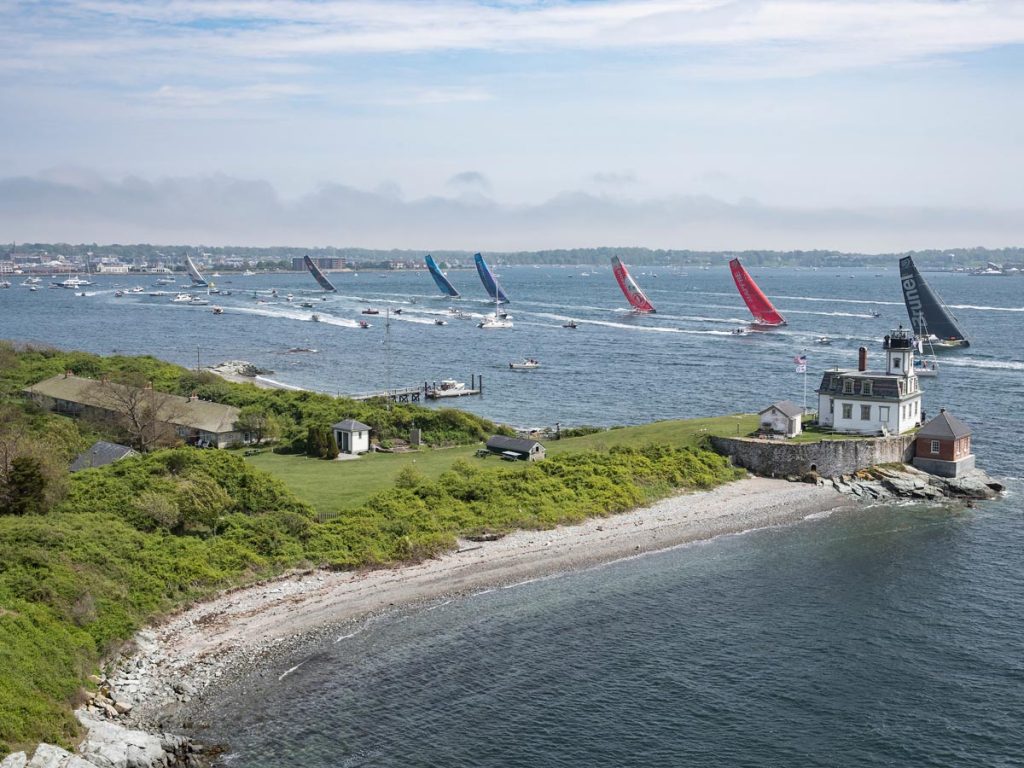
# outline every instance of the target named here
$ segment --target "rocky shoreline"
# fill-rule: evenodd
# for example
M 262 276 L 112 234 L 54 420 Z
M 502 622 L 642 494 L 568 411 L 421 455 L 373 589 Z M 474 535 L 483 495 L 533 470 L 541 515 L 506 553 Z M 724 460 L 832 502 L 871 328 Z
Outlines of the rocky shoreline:
M 970 503 L 976 500 L 994 499 L 1005 489 L 1002 484 L 994 480 L 984 472 L 976 469 L 957 478 L 946 478 L 932 475 L 912 467 L 904 466 L 877 466 L 849 475 L 840 476 L 826 481 L 840 493 L 867 501 L 883 501 L 895 499 L 903 499 L 923 501 L 958 501 Z

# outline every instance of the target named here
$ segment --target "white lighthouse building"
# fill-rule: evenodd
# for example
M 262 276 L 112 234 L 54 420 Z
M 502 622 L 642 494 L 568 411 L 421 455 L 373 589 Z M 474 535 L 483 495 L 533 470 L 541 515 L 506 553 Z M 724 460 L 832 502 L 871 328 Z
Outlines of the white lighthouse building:
M 914 366 L 915 341 L 912 332 L 901 327 L 884 337 L 885 371 L 868 371 L 866 348 L 860 347 L 858 368 L 854 370 L 837 368 L 825 371 L 817 393 L 820 426 L 832 427 L 835 431 L 862 434 L 901 434 L 921 424 L 923 417 L 921 406 L 922 396 Z

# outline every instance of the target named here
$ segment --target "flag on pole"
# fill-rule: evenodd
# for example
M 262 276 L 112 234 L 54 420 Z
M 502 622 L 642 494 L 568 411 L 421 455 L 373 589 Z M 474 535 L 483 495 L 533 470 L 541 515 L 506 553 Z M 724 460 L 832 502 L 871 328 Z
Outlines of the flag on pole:
M 807 373 L 807 356 L 805 355 L 794 356 L 794 361 L 796 365 L 796 369 L 795 369 L 797 373 Z

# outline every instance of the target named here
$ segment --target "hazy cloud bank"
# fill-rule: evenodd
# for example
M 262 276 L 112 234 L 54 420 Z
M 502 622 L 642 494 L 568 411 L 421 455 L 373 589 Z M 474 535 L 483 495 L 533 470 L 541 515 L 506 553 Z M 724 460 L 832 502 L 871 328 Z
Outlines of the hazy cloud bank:
M 164 242 L 233 245 L 356 246 L 374 248 L 520 250 L 618 245 L 703 249 L 831 249 L 867 252 L 961 246 L 1000 247 L 1024 243 L 1024 211 L 953 208 L 791 208 L 761 205 L 754 201 L 732 203 L 705 196 L 681 196 L 643 200 L 570 192 L 530 206 L 508 206 L 481 196 L 403 198 L 392 191 L 366 191 L 331 183 L 297 199 L 284 200 L 268 182 L 215 175 L 150 181 L 135 177 L 113 181 L 82 173 L 0 179 L 0 240 L 7 242 Z

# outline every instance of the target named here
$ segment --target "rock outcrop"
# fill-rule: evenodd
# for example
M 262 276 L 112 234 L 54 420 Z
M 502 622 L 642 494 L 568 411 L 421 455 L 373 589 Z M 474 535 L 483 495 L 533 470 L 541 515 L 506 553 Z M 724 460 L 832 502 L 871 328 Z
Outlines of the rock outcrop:
M 877 466 L 849 475 L 843 475 L 824 482 L 830 483 L 838 492 L 871 501 L 901 498 L 926 501 L 953 500 L 973 501 L 995 498 L 1005 488 L 981 470 L 976 470 L 957 478 L 946 478 L 932 475 L 909 466 Z
M 25 752 L 17 752 L 8 755 L 0 761 L 0 768 L 25 768 L 27 761 L 27 756 Z

